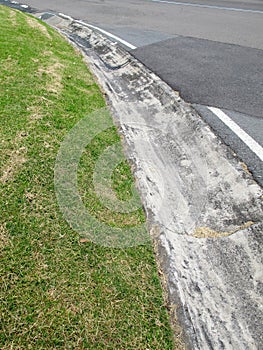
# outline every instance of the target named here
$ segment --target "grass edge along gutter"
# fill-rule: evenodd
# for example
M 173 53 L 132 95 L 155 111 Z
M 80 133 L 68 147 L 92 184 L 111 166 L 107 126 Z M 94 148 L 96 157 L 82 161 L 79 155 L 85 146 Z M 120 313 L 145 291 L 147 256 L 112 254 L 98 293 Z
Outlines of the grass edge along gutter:
M 151 243 L 125 249 L 107 248 L 94 244 L 87 239 L 83 239 L 68 226 L 59 209 L 54 190 L 54 167 L 61 142 L 79 120 L 105 107 L 103 96 L 79 54 L 55 31 L 28 15 L 0 6 L 1 25 L 1 83 L 3 87 L 1 97 L 1 210 L 2 214 L 0 230 L 0 294 L 0 348 L 5 349 L 163 349 L 184 348 L 179 339 L 174 343 L 155 262 Z M 111 226 L 135 225 L 144 221 L 143 213 L 139 210 L 131 215 L 117 214 L 112 218 L 94 194 L 91 179 L 96 161 L 105 148 L 119 141 L 119 137 L 113 123 L 111 128 L 94 138 L 85 151 L 79 165 L 79 190 L 85 203 L 97 218 Z M 113 176 L 114 188 L 121 201 L 130 196 L 131 174 L 127 164 L 122 163 Z M 91 125 L 97 121 L 90 120 Z

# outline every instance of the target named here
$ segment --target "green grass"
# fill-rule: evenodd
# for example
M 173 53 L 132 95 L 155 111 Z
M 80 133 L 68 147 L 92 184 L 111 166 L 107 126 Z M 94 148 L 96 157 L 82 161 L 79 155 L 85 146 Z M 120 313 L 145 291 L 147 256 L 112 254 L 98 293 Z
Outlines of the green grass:
M 103 96 L 79 54 L 56 32 L 30 17 L 0 5 L 1 79 L 1 179 L 0 205 L 2 213 L 0 227 L 0 297 L 0 349 L 157 349 L 161 350 L 179 348 L 181 343 L 174 344 L 166 307 L 163 298 L 152 248 L 149 242 L 133 248 L 120 249 L 106 248 L 81 239 L 79 235 L 70 228 L 60 212 L 54 189 L 54 170 L 56 158 L 61 142 L 78 121 L 106 106 Z M 117 131 L 113 126 L 93 139 L 84 153 L 79 166 L 79 190 L 86 206 L 98 219 L 110 225 L 131 226 L 143 223 L 145 219 L 141 208 L 129 214 L 111 213 L 103 207 L 96 196 L 91 180 L 96 160 L 106 147 L 120 141 Z M 133 178 L 128 165 L 124 160 L 115 170 L 112 179 L 116 196 L 122 201 L 130 198 Z

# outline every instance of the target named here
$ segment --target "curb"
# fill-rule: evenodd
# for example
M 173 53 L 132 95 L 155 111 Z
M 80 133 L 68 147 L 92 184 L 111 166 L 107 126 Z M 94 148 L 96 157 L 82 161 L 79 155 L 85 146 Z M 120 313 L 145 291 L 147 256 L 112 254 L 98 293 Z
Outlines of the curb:
M 263 226 L 262 201 L 262 190 L 248 173 L 243 170 L 242 165 L 229 149 L 219 140 L 190 105 L 186 104 L 174 91 L 128 53 L 114 43 L 92 29 L 88 25 L 61 14 L 48 18 L 46 22 L 61 31 L 76 45 L 80 47 L 91 69 L 97 78 L 107 97 L 115 121 L 124 137 L 124 147 L 126 154 L 132 165 L 147 216 L 149 229 L 155 244 L 159 264 L 165 278 L 171 310 L 175 310 L 184 330 L 186 340 L 190 348 L 201 349 L 257 349 L 260 345 L 260 320 L 262 316 L 259 305 L 262 276 L 260 270 L 260 238 Z
M 105 93 L 115 121 L 123 137 L 124 150 L 131 163 L 148 220 L 148 227 L 155 245 L 158 263 L 164 276 L 163 281 L 168 294 L 172 319 L 177 316 L 183 328 L 187 345 L 192 349 L 257 349 L 262 346 L 261 329 L 262 274 L 261 239 L 263 224 L 262 200 L 263 191 L 248 173 L 244 171 L 242 165 L 229 149 L 218 139 L 193 108 L 182 100 L 180 96 L 128 53 L 114 43 L 92 29 L 88 25 L 61 14 L 35 14 L 61 32 L 72 42 L 81 49 L 87 62 Z

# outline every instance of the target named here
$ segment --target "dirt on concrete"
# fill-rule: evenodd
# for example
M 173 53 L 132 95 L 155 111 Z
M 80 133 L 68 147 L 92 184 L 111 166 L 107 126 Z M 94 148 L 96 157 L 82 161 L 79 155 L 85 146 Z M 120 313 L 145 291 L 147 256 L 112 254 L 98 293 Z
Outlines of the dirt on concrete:
M 124 137 L 124 146 L 127 157 L 132 164 L 140 193 L 147 216 L 149 230 L 155 243 L 159 263 L 166 280 L 171 309 L 176 309 L 177 316 L 183 327 L 189 348 L 202 350 L 211 349 L 258 349 L 263 346 L 261 329 L 262 319 L 262 236 L 263 221 L 262 200 L 262 190 L 228 147 L 219 140 L 191 106 L 185 103 L 180 96 L 125 51 L 87 26 L 64 16 L 42 14 L 48 23 L 58 29 L 82 49 L 90 68 L 93 70 L 108 99 L 115 121 Z

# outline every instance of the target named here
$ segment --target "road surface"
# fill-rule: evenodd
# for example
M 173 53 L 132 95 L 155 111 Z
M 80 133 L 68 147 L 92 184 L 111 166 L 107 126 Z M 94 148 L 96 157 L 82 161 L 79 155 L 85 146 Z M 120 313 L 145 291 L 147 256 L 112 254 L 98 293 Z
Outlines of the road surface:
M 147 215 L 149 228 L 155 241 L 162 270 L 166 279 L 171 305 L 177 305 L 176 312 L 183 325 L 193 349 L 258 349 L 262 347 L 261 312 L 260 306 L 262 291 L 261 256 L 262 216 L 262 191 L 246 173 L 241 170 L 240 165 L 200 119 L 178 96 L 152 73 L 136 61 L 125 65 L 126 54 L 100 36 L 96 36 L 78 21 L 65 21 L 63 15 L 56 16 L 45 13 L 42 17 L 76 37 L 89 48 L 89 61 L 98 79 L 105 92 L 126 137 L 128 157 L 134 161 L 141 196 Z M 121 37 L 120 42 L 131 50 L 132 54 L 150 66 L 172 86 L 179 90 L 210 123 L 214 123 L 217 132 L 237 143 L 234 149 L 240 149 L 238 142 L 248 144 L 260 158 L 261 152 L 260 106 L 262 100 L 257 98 L 261 86 L 260 71 L 261 49 L 256 46 L 261 39 L 257 34 L 251 40 L 251 46 L 233 44 L 236 34 L 222 42 L 200 37 L 191 37 L 140 28 L 134 24 L 132 29 L 118 33 L 119 28 L 103 28 L 114 41 L 113 33 Z M 261 10 L 256 2 L 242 6 L 236 1 L 228 4 L 232 9 L 225 9 L 226 2 L 213 2 L 213 8 L 208 7 L 210 2 L 195 3 L 179 5 L 165 1 L 156 5 L 161 6 L 179 6 L 190 9 L 218 11 L 218 15 L 224 11 L 261 16 Z M 121 6 L 139 4 L 154 8 L 157 3 L 151 1 L 131 2 L 118 3 Z M 97 5 L 100 16 L 102 6 L 116 3 L 108 1 L 90 2 L 86 5 Z M 243 112 L 226 111 L 222 106 L 234 106 Z M 206 107 L 206 98 L 211 99 L 212 107 Z M 244 94 L 249 96 L 248 105 L 244 104 Z M 245 108 L 251 114 L 247 116 L 243 113 Z M 142 45 L 135 42 L 136 34 Z M 134 79 L 140 72 L 140 79 Z M 244 84 L 249 91 L 243 90 Z M 253 136 L 249 137 L 244 129 Z M 79 28 L 76 36 L 76 24 Z M 158 24 L 158 15 L 155 19 Z
M 132 54 L 168 83 L 171 87 L 180 92 L 181 96 L 194 107 L 215 131 L 248 167 L 258 182 L 263 185 L 263 72 L 262 68 L 263 58 L 263 2 L 259 0 L 240 1 L 236 0 L 229 1 L 225 0 L 183 0 L 179 1 L 167 0 L 99 0 L 95 1 L 81 0 L 77 1 L 67 0 L 48 0 L 44 2 L 40 0 L 25 0 L 22 2 L 40 10 L 61 12 L 84 21 L 95 26 L 111 35 L 115 35 Z

